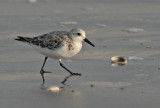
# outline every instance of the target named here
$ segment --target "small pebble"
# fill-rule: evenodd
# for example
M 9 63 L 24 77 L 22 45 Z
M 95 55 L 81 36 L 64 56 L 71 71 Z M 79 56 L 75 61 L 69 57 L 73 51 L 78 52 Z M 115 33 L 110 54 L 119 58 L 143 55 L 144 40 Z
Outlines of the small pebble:
M 95 85 L 91 84 L 90 87 L 93 87 Z
M 126 88 L 124 87 L 119 88 L 122 90 L 123 90 Z
M 146 46 L 146 48 L 151 48 L 151 46 Z

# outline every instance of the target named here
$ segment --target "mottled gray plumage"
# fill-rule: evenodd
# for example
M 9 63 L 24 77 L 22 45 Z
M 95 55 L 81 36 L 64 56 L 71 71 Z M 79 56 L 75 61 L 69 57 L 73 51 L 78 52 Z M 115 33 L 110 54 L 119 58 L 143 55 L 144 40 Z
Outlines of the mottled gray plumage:
M 55 49 L 60 47 L 64 45 L 65 44 L 67 44 L 68 48 L 68 50 L 72 50 L 73 49 L 72 45 L 73 47 L 73 43 L 69 37 L 69 35 L 67 31 L 55 31 L 45 34 L 35 37 L 31 38 L 18 36 L 18 39 L 15 40 L 24 41 L 34 45 L 39 46 L 42 48 L 47 48 L 51 50 L 55 50 Z

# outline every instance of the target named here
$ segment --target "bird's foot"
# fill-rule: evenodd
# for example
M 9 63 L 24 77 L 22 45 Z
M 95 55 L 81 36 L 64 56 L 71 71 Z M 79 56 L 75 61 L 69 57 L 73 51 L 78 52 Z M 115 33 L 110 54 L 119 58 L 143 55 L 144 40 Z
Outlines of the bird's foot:
M 51 72 L 42 70 L 41 69 L 40 74 L 49 73 L 53 73 Z
M 45 81 L 44 77 L 44 73 L 52 73 L 48 71 L 43 71 L 45 70 L 41 69 L 40 73 L 42 77 L 43 81 L 42 85 L 44 85 Z
M 45 71 L 43 72 L 46 73 L 51 73 L 53 72 Z
M 81 73 L 71 73 L 71 75 L 74 75 L 81 76 Z

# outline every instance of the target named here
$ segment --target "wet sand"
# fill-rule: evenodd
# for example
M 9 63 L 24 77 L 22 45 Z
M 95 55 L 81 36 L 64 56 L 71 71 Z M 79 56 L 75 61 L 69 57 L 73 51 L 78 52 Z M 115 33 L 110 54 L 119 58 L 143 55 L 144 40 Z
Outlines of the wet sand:
M 151 1 L 147 1 L 143 0 L 131 2 L 131 0 L 127 2 L 123 1 L 119 2 L 118 0 L 112 1 L 94 0 L 96 1 L 75 1 L 71 0 L 67 3 L 62 0 L 58 2 L 49 0 L 44 1 L 40 0 L 34 3 L 30 3 L 27 1 L 16 0 L 16 1 L 7 0 L 5 1 L 0 1 L 0 108 L 27 108 L 31 107 L 38 108 L 52 107 L 61 108 L 100 108 L 104 107 L 109 108 L 159 108 L 160 92 L 159 94 L 160 86 L 160 33 L 159 29 L 160 25 L 160 2 L 155 0 Z M 60 83 L 69 75 L 64 69 L 62 69 L 59 65 L 57 60 L 49 59 L 44 69 L 53 72 L 50 74 L 45 74 L 46 84 L 43 86 L 41 85 L 42 81 L 39 71 L 43 62 L 44 57 L 32 49 L 29 45 L 18 42 L 13 39 L 18 35 L 27 36 L 35 36 L 55 30 L 69 30 L 77 27 L 83 28 L 87 33 L 87 38 L 97 46 L 94 48 L 84 42 L 82 51 L 72 58 L 63 60 L 65 66 L 74 72 L 82 73 L 82 76 L 71 76 L 65 83 L 65 85 Z M 116 55 L 128 57 L 133 56 L 144 58 L 141 60 L 128 60 L 127 65 L 113 67 L 109 58 Z M 57 86 L 62 88 L 59 92 L 49 92 L 48 89 L 52 86 Z M 136 27 L 136 31 L 131 31 Z

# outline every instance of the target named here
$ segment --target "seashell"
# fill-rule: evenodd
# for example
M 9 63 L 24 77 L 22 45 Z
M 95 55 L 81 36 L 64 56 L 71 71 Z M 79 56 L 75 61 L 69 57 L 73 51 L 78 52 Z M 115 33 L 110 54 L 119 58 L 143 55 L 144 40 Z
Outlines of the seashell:
M 48 90 L 48 91 L 53 92 L 59 92 L 60 90 L 61 89 L 57 86 L 51 86 Z
M 119 66 L 117 65 L 122 66 L 127 64 L 127 59 L 124 57 L 118 56 L 115 56 L 111 57 L 111 60 L 112 66 Z
M 38 1 L 36 0 L 27 0 L 31 3 L 34 3 Z

